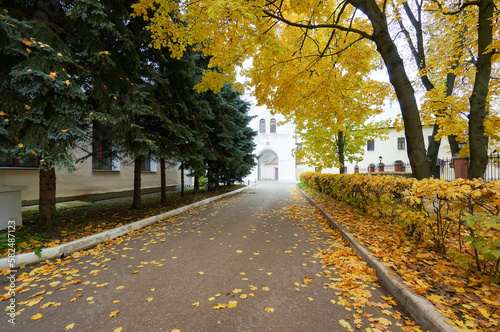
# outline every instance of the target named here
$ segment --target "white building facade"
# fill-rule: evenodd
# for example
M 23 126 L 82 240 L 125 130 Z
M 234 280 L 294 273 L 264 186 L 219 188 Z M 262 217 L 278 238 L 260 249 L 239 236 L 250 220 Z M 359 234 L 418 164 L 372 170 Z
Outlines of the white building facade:
M 296 146 L 294 135 L 294 125 L 289 123 L 285 124 L 279 124 L 284 121 L 284 117 L 278 114 L 274 115 L 264 106 L 257 106 L 254 99 L 245 94 L 245 99 L 251 103 L 251 108 L 249 115 L 254 117 L 250 123 L 250 127 L 259 133 L 254 140 L 256 146 L 254 153 L 257 158 L 257 165 L 253 168 L 251 174 L 244 180 L 257 181 L 269 180 L 289 182 L 290 181 L 296 181 L 295 166 L 295 159 L 293 155 L 293 151 Z

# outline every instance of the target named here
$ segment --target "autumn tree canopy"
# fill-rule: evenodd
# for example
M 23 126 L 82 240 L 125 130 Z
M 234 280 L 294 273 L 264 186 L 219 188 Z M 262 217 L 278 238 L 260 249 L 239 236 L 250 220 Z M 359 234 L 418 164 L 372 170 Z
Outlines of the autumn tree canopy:
M 431 177 L 431 172 L 421 129 L 422 124 L 413 81 L 409 75 L 403 59 L 400 55 L 401 45 L 395 42 L 391 25 L 397 25 L 398 15 L 409 15 L 404 9 L 405 3 L 422 8 L 424 1 L 342 0 L 320 1 L 308 0 L 302 1 L 286 0 L 234 1 L 155 1 L 143 0 L 134 6 L 135 12 L 151 22 L 150 28 L 155 37 L 154 45 L 171 47 L 173 54 L 181 54 L 188 43 L 197 43 L 205 54 L 212 56 L 211 64 L 218 67 L 218 72 L 209 72 L 197 88 L 202 89 L 209 88 L 217 90 L 226 82 L 234 79 L 234 67 L 241 64 L 245 59 L 253 56 L 271 58 L 283 52 L 283 30 L 293 29 L 295 38 L 303 42 L 294 44 L 295 48 L 287 51 L 289 61 L 302 60 L 309 41 L 316 44 L 316 53 L 307 55 L 313 69 L 313 58 L 333 57 L 348 58 L 359 49 L 358 56 L 353 58 L 374 57 L 375 52 L 368 52 L 359 44 L 366 43 L 371 46 L 382 60 L 399 103 L 408 146 L 408 155 L 415 178 Z M 475 177 L 481 176 L 487 161 L 487 141 L 484 136 L 492 58 L 495 48 L 492 40 L 497 31 L 495 1 L 491 0 L 449 2 L 434 0 L 425 2 L 426 17 L 443 16 L 451 19 L 467 10 L 471 18 L 463 22 L 473 22 L 467 30 L 477 47 L 467 50 L 474 64 L 473 84 L 468 93 L 469 99 L 469 140 L 471 155 L 470 174 Z M 257 90 L 266 87 L 266 81 L 252 81 Z M 436 41 L 436 54 L 447 54 Z M 430 47 L 430 44 L 422 43 L 417 47 Z M 172 19 L 164 13 L 175 13 Z M 179 21 L 189 22 L 185 27 Z M 353 72 L 346 71 L 346 78 Z M 269 94 L 276 92 L 270 89 Z

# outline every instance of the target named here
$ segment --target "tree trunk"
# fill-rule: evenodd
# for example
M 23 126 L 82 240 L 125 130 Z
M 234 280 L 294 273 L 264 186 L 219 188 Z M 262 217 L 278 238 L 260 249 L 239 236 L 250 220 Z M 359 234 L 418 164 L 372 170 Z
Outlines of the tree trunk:
M 484 121 L 487 114 L 487 99 L 491 70 L 492 52 L 485 49 L 492 43 L 493 29 L 492 24 L 494 8 L 493 0 L 481 0 L 478 5 L 479 9 L 478 20 L 478 57 L 476 65 L 476 72 L 473 90 L 472 94 L 469 99 L 470 104 L 469 123 L 470 164 L 468 172 L 469 179 L 479 178 L 483 178 L 485 173 L 488 161 L 488 156 L 487 152 L 488 144 L 488 139 L 485 133 L 485 128 Z
M 220 175 L 220 171 L 218 170 L 219 171 L 215 172 L 214 181 L 214 188 L 215 190 L 219 190 Z
M 345 168 L 344 149 L 344 136 L 343 131 L 339 130 L 338 133 L 337 144 L 339 160 L 341 166 L 339 170 L 340 174 L 344 174 L 345 172 Z
M 166 173 L 165 158 L 160 158 L 160 166 L 161 186 L 161 203 L 166 203 L 167 199 L 166 194 Z
M 55 224 L 57 211 L 56 210 L 56 179 L 55 168 L 50 168 L 52 169 L 46 170 L 40 169 L 39 174 L 39 214 L 38 227 L 37 227 L 40 231 L 44 231 L 51 230 Z
M 372 24 L 373 30 L 373 39 L 381 56 L 386 66 L 391 83 L 396 93 L 400 105 L 405 131 L 405 135 L 408 146 L 407 152 L 410 163 L 412 167 L 413 176 L 418 179 L 429 178 L 431 174 L 426 153 L 419 112 L 414 90 L 405 70 L 404 64 L 389 33 L 386 18 L 375 0 L 351 0 L 349 2 L 366 14 Z
M 142 204 L 141 201 L 141 179 L 142 157 L 136 157 L 134 161 L 134 181 L 133 200 L 132 204 L 131 209 L 140 209 Z
M 403 5 L 409 19 L 416 32 L 417 46 L 418 47 L 414 48 L 411 36 L 404 26 L 403 22 L 399 19 L 400 26 L 407 39 L 409 45 L 412 51 L 416 64 L 421 71 L 427 70 L 424 42 L 421 19 L 422 15 L 422 6 L 417 6 L 417 15 L 414 15 L 408 2 L 404 2 Z M 439 124 L 436 123 L 433 129 L 432 137 L 429 142 L 427 153 L 431 173 L 433 173 L 436 166 L 439 151 L 441 143 L 441 139 L 435 140 L 435 138 L 440 129 Z M 456 74 L 453 72 L 460 64 L 458 60 L 455 61 L 450 68 L 446 78 L 446 88 L 445 98 L 452 95 L 456 78 Z M 435 87 L 428 75 L 421 75 L 421 81 L 427 92 L 436 88 Z M 458 145 L 454 135 L 449 135 L 448 138 L 451 150 L 453 155 L 457 154 Z M 438 110 L 435 114 L 436 117 L 450 116 L 447 114 L 443 114 L 445 110 Z M 461 39 L 456 48 L 464 49 L 464 44 Z M 465 31 L 462 28 L 461 35 L 463 39 Z
M 211 191 L 213 188 L 213 174 L 209 167 L 209 169 L 207 171 L 207 191 Z
M 184 185 L 185 187 L 184 178 L 184 164 L 185 163 L 181 162 L 181 167 L 180 165 L 181 171 L 181 196 L 184 196 Z
M 193 194 L 198 194 L 199 192 L 199 176 L 197 175 L 194 176 L 194 181 Z

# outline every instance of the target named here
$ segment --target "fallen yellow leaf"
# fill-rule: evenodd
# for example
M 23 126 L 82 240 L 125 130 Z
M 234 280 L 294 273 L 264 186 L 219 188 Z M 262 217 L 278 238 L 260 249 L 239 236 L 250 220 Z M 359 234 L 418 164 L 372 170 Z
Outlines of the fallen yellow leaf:
M 116 317 L 119 312 L 119 310 L 115 310 L 117 311 L 113 311 L 107 316 L 111 318 L 113 317 Z
M 274 312 L 275 309 L 270 307 L 266 307 L 265 310 L 266 311 L 271 313 Z
M 42 316 L 42 314 L 40 313 L 37 314 L 32 316 L 31 319 L 32 320 L 37 320 L 41 318 Z
M 340 321 L 339 319 L 339 324 L 345 328 L 350 332 L 353 332 L 354 331 L 350 324 L 346 321 L 342 319 Z
M 75 324 L 73 323 L 68 325 L 64 328 L 67 330 L 70 330 L 74 328 Z

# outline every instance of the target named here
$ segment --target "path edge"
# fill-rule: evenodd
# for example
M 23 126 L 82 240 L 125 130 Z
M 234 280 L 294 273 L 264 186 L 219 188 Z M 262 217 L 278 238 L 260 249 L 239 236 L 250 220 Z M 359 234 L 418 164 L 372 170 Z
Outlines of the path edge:
M 375 270 L 380 284 L 382 284 L 418 325 L 422 326 L 423 330 L 450 332 L 457 332 L 452 326 L 445 322 L 445 317 L 440 313 L 437 310 L 431 302 L 421 295 L 417 293 L 405 284 L 402 278 L 398 274 L 393 275 L 389 273 L 389 269 L 376 258 L 372 255 L 370 250 L 362 244 L 351 234 L 317 203 L 303 191 L 300 187 L 296 187 L 302 195 L 310 204 L 316 207 L 327 220 L 327 221 L 332 228 L 339 230 L 342 236 L 356 252 L 369 266 Z
M 69 242 L 55 247 L 45 248 L 41 250 L 41 257 L 39 257 L 32 252 L 15 255 L 15 258 L 9 257 L 0 259 L 0 270 L 9 266 L 11 270 L 16 269 L 23 265 L 32 265 L 44 261 L 69 256 L 75 252 L 93 247 L 110 239 L 113 239 L 126 234 L 134 230 L 140 229 L 186 212 L 191 209 L 199 207 L 220 199 L 233 195 L 257 185 L 255 183 L 248 186 L 226 193 L 199 201 L 161 214 L 136 221 L 132 223 L 98 233 Z

